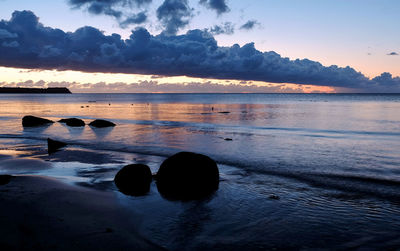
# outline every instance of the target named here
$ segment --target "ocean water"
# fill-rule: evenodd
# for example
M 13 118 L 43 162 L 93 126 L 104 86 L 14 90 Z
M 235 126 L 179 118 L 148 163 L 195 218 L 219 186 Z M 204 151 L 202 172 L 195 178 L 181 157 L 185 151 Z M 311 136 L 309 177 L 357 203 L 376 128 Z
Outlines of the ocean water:
M 245 248 L 251 250 L 260 250 L 274 248 L 297 249 L 327 248 L 342 249 L 373 248 L 400 248 L 400 95 L 366 94 L 131 94 L 13 95 L 0 95 L 0 173 L 35 174 L 54 177 L 71 184 L 112 191 L 132 215 L 140 215 L 140 222 L 131 222 L 144 237 L 170 250 L 187 250 L 213 248 L 222 250 Z M 113 183 L 114 174 L 124 165 L 130 163 L 145 163 L 155 172 L 165 158 L 180 151 L 192 151 L 208 155 L 218 163 L 221 176 L 219 190 L 207 200 L 186 202 L 168 201 L 160 196 L 154 182 L 148 195 L 140 197 L 128 197 L 119 192 Z M 96 118 L 109 119 L 117 124 L 116 128 L 93 129 L 88 126 L 81 128 L 70 128 L 59 123 L 46 127 L 22 128 L 21 118 L 26 115 L 34 115 L 55 120 L 70 117 L 80 118 L 88 122 Z M 46 151 L 46 141 L 48 137 L 70 143 L 66 149 L 49 156 Z

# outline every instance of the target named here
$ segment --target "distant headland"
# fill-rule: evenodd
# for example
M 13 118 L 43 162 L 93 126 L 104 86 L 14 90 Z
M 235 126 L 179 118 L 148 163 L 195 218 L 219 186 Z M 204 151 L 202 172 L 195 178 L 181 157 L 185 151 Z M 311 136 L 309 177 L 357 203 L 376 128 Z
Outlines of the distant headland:
M 10 87 L 0 87 L 0 94 L 6 93 L 7 94 L 29 93 L 36 94 L 34 93 L 53 94 L 71 94 L 71 91 L 67 88 L 63 87 L 43 88 L 28 88 Z

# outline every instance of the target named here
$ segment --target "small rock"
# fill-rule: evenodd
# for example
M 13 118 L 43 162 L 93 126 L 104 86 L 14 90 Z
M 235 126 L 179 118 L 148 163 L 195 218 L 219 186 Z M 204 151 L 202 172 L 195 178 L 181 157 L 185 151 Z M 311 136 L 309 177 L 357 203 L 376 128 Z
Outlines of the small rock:
M 99 128 L 108 127 L 114 127 L 115 125 L 115 124 L 109 121 L 104 120 L 100 119 L 96 119 L 98 120 L 95 120 L 88 124 L 91 126 Z
M 46 119 L 38 117 L 27 115 L 29 116 L 24 116 L 22 119 L 22 123 L 23 127 L 30 127 L 41 126 L 50 124 L 54 123 L 53 121 Z
M 271 195 L 270 194 L 269 199 L 276 200 L 280 200 L 280 197 L 276 195 Z
M 234 139 L 230 138 L 224 138 L 225 141 L 232 141 Z
M 50 154 L 55 152 L 59 149 L 66 146 L 67 144 L 63 142 L 50 139 L 50 138 L 47 139 L 48 147 L 48 153 Z
M 150 184 L 152 180 L 152 174 L 150 169 L 147 165 L 141 164 L 132 164 L 123 167 L 115 176 L 114 181 L 119 190 L 123 193 L 127 195 L 139 196 L 144 195 L 148 193 L 150 189 Z
M 75 118 L 70 118 L 66 119 L 62 119 L 57 122 L 64 123 L 68 126 L 75 127 L 80 127 L 85 126 L 85 122 L 83 120 Z

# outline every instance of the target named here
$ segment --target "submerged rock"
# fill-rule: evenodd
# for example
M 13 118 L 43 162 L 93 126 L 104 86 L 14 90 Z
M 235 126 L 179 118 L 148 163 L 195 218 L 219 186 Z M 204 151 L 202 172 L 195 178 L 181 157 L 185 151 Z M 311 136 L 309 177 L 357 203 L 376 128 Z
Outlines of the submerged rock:
M 168 158 L 162 163 L 156 176 L 157 187 L 159 191 L 165 198 L 173 200 L 186 200 L 201 199 L 210 195 L 219 188 L 219 171 L 216 162 L 207 156 L 190 152 L 180 152 Z
M 62 119 L 57 122 L 64 123 L 68 126 L 75 127 L 80 127 L 85 126 L 85 122 L 83 120 L 76 118 L 69 118 L 65 119 Z
M 23 127 L 32 127 L 46 125 L 46 124 L 50 124 L 54 123 L 53 121 L 46 119 L 34 116 L 28 115 L 29 116 L 24 116 L 22 119 L 22 123 Z
M 59 149 L 66 146 L 67 144 L 63 142 L 50 139 L 50 138 L 47 139 L 48 147 L 48 153 L 50 154 L 55 152 Z
M 100 119 L 97 119 L 88 124 L 91 126 L 99 128 L 108 127 L 114 127 L 115 125 L 115 124 L 109 121 L 104 120 Z
M 148 193 L 150 189 L 150 184 L 152 180 L 152 174 L 150 169 L 147 165 L 141 164 L 132 164 L 123 167 L 115 176 L 114 181 L 119 190 L 123 193 L 127 195 L 139 196 L 144 195 Z

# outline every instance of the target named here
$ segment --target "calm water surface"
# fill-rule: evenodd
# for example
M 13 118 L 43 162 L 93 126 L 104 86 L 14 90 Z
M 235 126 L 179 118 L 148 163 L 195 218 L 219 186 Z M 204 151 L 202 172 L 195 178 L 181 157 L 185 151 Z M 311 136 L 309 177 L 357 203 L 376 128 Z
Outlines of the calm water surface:
M 400 95 L 298 94 L 73 94 L 69 95 L 0 95 L 0 172 L 48 175 L 72 184 L 113 191 L 121 202 L 134 213 L 142 216 L 139 228 L 143 238 L 147 238 L 169 249 L 213 249 L 318 248 L 329 247 L 339 249 L 362 248 L 400 248 Z M 169 201 L 160 197 L 154 184 L 148 196 L 141 197 L 128 197 L 118 192 L 112 181 L 115 174 L 125 163 L 146 163 L 155 172 L 166 157 L 183 150 L 204 153 L 217 161 L 221 174 L 220 188 L 210 200 L 182 203 Z M 55 120 L 68 117 L 77 117 L 89 122 L 97 117 L 111 120 L 118 125 L 113 129 L 70 128 L 58 123 L 45 127 L 22 129 L 21 118 L 26 115 L 35 115 Z M 69 142 L 70 147 L 49 157 L 46 152 L 46 137 Z

